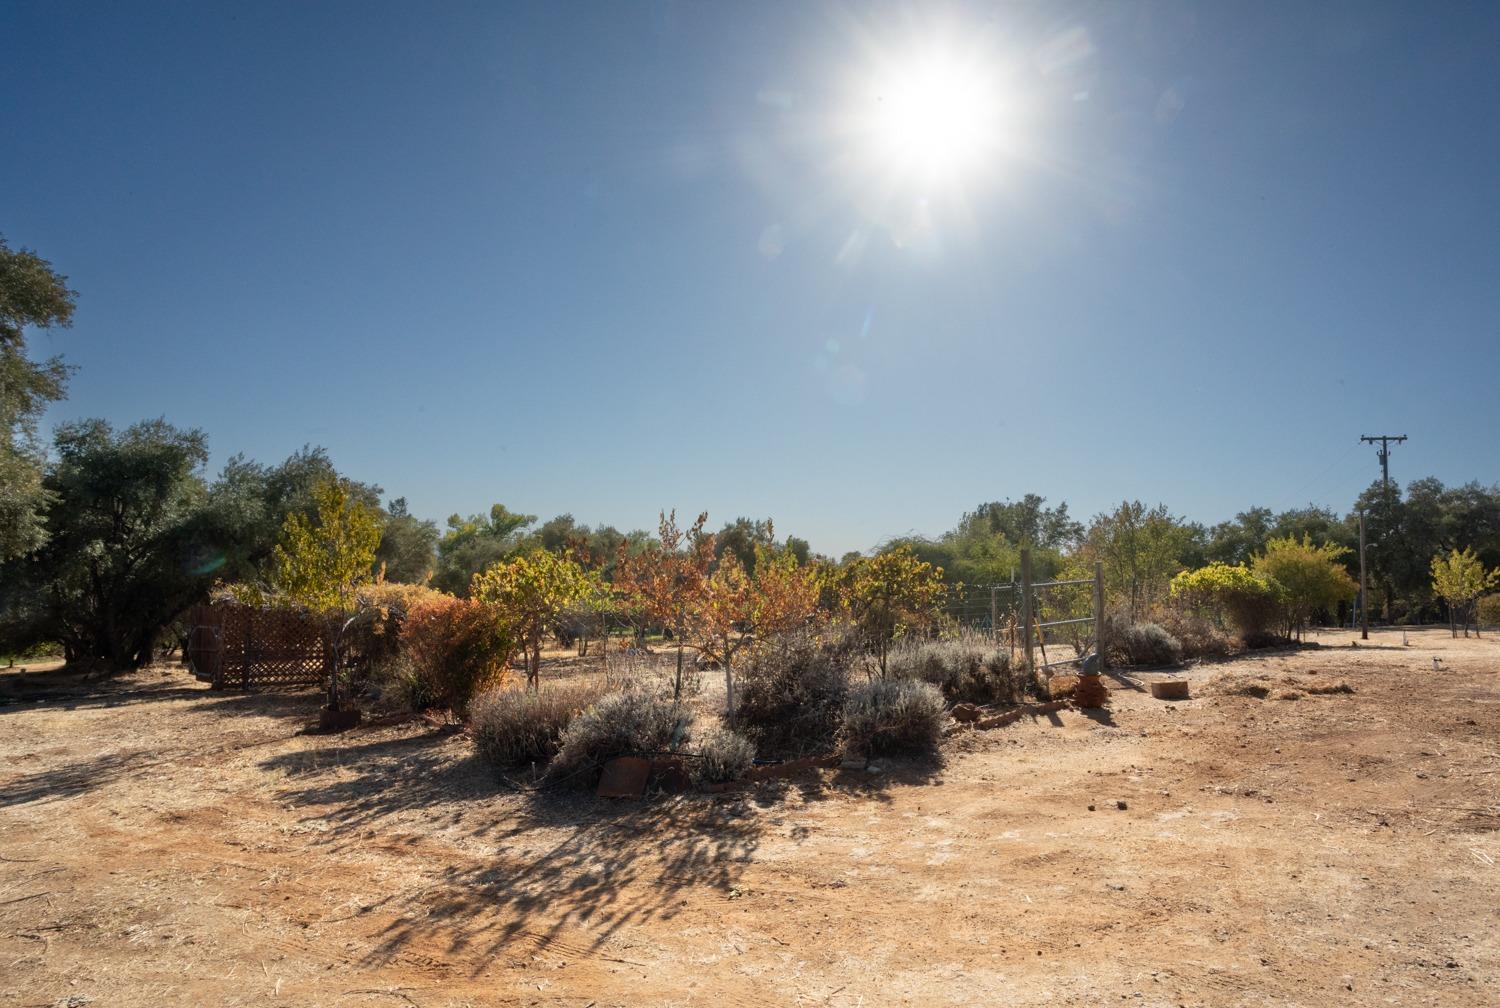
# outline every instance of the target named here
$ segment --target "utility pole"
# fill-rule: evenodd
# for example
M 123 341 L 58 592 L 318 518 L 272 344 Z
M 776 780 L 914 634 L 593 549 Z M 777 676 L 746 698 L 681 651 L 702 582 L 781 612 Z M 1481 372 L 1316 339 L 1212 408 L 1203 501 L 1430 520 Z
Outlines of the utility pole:
M 1369 626 L 1367 607 L 1367 592 L 1365 548 L 1366 544 L 1365 529 L 1365 517 L 1362 509 L 1359 514 L 1359 563 L 1360 573 L 1359 596 L 1359 605 L 1361 620 L 1362 639 L 1368 640 L 1369 636 L 1368 632 Z
M 1375 436 L 1360 436 L 1361 443 L 1380 444 L 1378 455 L 1382 470 L 1383 488 L 1388 495 L 1389 489 L 1389 471 L 1388 462 L 1390 453 L 1389 448 L 1390 443 L 1400 443 L 1407 440 L 1407 435 L 1377 435 Z

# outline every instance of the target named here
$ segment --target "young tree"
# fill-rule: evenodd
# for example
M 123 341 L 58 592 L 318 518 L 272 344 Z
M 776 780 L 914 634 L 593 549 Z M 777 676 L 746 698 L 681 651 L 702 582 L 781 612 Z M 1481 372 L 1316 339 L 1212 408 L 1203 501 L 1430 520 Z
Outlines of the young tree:
M 913 629 L 929 627 L 936 620 L 946 594 L 942 569 L 921 561 L 909 547 L 901 546 L 869 558 L 860 558 L 843 570 L 841 580 L 841 597 L 846 610 L 877 647 L 882 676 L 886 672 L 889 644 L 895 637 Z
M 1164 504 L 1148 509 L 1139 501 L 1126 501 L 1113 512 L 1096 516 L 1087 536 L 1084 553 L 1103 564 L 1108 585 L 1116 594 L 1128 599 L 1130 618 L 1134 621 L 1142 609 L 1166 594 L 1171 578 L 1202 553 L 1203 529 L 1172 516 Z
M 499 620 L 526 651 L 528 689 L 539 689 L 541 643 L 547 634 L 556 632 L 561 621 L 574 607 L 595 598 L 601 589 L 598 580 L 572 559 L 542 550 L 536 550 L 515 559 L 494 565 L 474 577 L 469 597 L 493 608 Z
M 372 567 L 382 534 L 379 512 L 355 499 L 349 487 L 338 481 L 325 482 L 314 491 L 316 514 L 312 519 L 298 511 L 285 516 L 280 540 L 273 552 L 273 586 L 278 595 L 318 613 L 347 614 L 354 609 L 358 588 L 372 579 Z
M 699 646 L 689 640 L 702 625 L 702 616 L 709 592 L 708 582 L 715 560 L 715 535 L 704 531 L 708 516 L 703 512 L 686 531 L 678 529 L 674 511 L 660 514 L 658 541 L 632 552 L 622 543 L 617 554 L 614 585 L 623 597 L 624 606 L 637 610 L 646 620 L 669 629 L 677 645 L 677 666 L 673 698 L 680 700 L 685 648 Z
M 27 249 L 12 250 L 0 235 L 0 563 L 29 552 L 44 542 L 45 530 L 42 518 L 48 500 L 43 484 L 43 453 L 37 441 L 37 421 L 49 403 L 62 399 L 69 368 L 57 357 L 38 363 L 26 355 L 25 326 L 49 327 L 70 325 L 76 296 L 48 262 Z
M 1449 610 L 1451 636 L 1458 637 L 1457 618 L 1462 615 L 1464 636 L 1468 636 L 1469 625 L 1474 616 L 1473 606 L 1481 596 L 1500 581 L 1500 569 L 1487 571 L 1478 556 L 1469 547 L 1461 551 L 1456 549 L 1433 557 L 1430 566 L 1434 593 L 1446 602 Z M 1475 634 L 1479 635 L 1479 627 L 1475 621 Z
M 1288 537 L 1268 540 L 1264 552 L 1254 558 L 1252 568 L 1255 574 L 1272 585 L 1282 608 L 1287 636 L 1300 639 L 1312 615 L 1336 607 L 1339 602 L 1352 599 L 1357 592 L 1357 586 L 1340 561 L 1346 550 L 1334 544 L 1314 545 L 1310 538 L 1297 539 Z

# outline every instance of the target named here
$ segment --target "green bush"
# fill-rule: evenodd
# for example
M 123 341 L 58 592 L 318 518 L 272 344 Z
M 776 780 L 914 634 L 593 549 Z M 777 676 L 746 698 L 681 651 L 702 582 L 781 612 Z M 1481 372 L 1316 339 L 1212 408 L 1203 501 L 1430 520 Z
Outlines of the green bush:
M 1008 649 L 999 647 L 985 635 L 962 630 L 957 636 L 933 640 L 905 640 L 892 647 L 887 658 L 887 673 L 889 677 L 921 680 L 937 687 L 950 702 L 991 703 L 1014 704 L 1022 701 L 1026 692 L 1026 680 L 1012 668 Z
M 936 751 L 947 718 L 944 699 L 940 691 L 930 683 L 912 679 L 887 677 L 875 679 L 851 689 L 843 707 L 840 740 L 846 752 L 852 755 L 870 756 L 886 754 L 925 755 Z
M 584 787 L 597 783 L 599 769 L 609 760 L 624 755 L 650 756 L 678 750 L 690 739 L 693 713 L 668 697 L 638 687 L 603 695 L 596 703 L 573 718 L 562 731 L 558 751 L 549 769 L 549 776 L 555 780 L 569 780 Z
M 737 780 L 744 776 L 754 762 L 755 752 L 753 744 L 743 736 L 725 728 L 716 727 L 699 737 L 696 747 L 700 758 L 692 762 L 692 775 L 697 782 L 708 784 L 722 783 Z
M 1480 598 L 1477 604 L 1477 622 L 1483 626 L 1493 626 L 1500 625 L 1500 592 Z
M 479 693 L 470 704 L 468 730 L 477 751 L 485 760 L 498 767 L 508 767 L 549 760 L 558 752 L 563 732 L 574 718 L 601 697 L 604 688 L 591 684 L 555 685 L 536 691 L 508 688 L 490 690 Z
M 824 751 L 833 744 L 839 729 L 841 711 L 849 689 L 851 670 L 865 660 L 856 635 L 836 628 L 822 635 L 806 632 L 786 635 L 756 647 L 738 675 L 736 713 L 741 730 L 763 751 L 788 752 Z
M 1236 566 L 1219 563 L 1213 563 L 1196 570 L 1180 572 L 1171 582 L 1170 593 L 1174 600 L 1196 612 L 1210 612 L 1218 619 L 1232 625 L 1244 641 L 1261 637 L 1276 624 L 1280 615 L 1280 589 L 1277 584 L 1241 565 Z

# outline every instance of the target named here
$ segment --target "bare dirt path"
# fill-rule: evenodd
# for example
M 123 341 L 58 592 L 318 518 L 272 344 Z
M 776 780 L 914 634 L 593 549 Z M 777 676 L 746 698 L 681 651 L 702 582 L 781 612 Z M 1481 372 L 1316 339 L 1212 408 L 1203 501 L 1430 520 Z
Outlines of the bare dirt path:
M 311 694 L 242 696 L 209 693 L 178 671 L 152 671 L 104 687 L 0 676 L 0 1005 L 572 1005 L 1155 1005 L 1500 1004 L 1500 641 L 1450 641 L 1445 631 L 1421 631 L 1403 648 L 1398 630 L 1351 650 L 1347 634 L 1318 637 L 1325 647 L 1192 669 L 1195 700 L 1164 704 L 1121 684 L 1109 715 L 1068 713 L 950 739 L 943 767 L 886 766 L 880 774 L 829 771 L 735 795 L 610 804 L 583 796 L 509 793 L 471 757 L 462 736 L 412 727 L 360 730 L 338 738 L 293 737 L 318 703 Z M 1308 692 L 1344 680 L 1355 693 Z

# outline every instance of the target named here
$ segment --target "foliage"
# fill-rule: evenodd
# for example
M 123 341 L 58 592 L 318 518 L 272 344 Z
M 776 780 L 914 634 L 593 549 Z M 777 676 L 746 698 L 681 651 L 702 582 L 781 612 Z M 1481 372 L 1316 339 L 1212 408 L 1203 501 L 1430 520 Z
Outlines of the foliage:
M 1454 627 L 1456 615 L 1462 617 L 1465 635 L 1473 615 L 1472 608 L 1481 595 L 1500 582 L 1500 569 L 1488 570 L 1471 549 L 1451 550 L 1445 555 L 1433 556 L 1430 566 L 1434 593 L 1448 604 L 1450 615 L 1450 627 Z
M 856 636 L 845 628 L 833 627 L 821 632 L 805 630 L 755 644 L 741 676 L 737 715 L 739 728 L 764 751 L 799 753 L 824 750 L 833 742 L 851 679 L 851 671 L 861 660 Z
M 273 585 L 278 596 L 318 613 L 351 613 L 359 586 L 369 581 L 381 533 L 378 512 L 356 500 L 350 488 L 339 481 L 328 481 L 313 491 L 316 512 L 314 519 L 294 510 L 284 520 L 281 538 L 273 552 Z
M 1118 614 L 1111 614 L 1106 631 L 1106 643 L 1110 666 L 1152 666 L 1173 665 L 1180 662 L 1183 654 L 1181 642 L 1158 624 L 1133 622 Z
M 47 328 L 71 324 L 77 294 L 68 288 L 66 278 L 56 273 L 50 263 L 26 249 L 12 250 L 0 235 L 0 563 L 19 557 L 40 546 L 46 537 L 43 518 L 48 499 L 43 483 L 43 453 L 37 441 L 37 423 L 48 404 L 62 400 L 69 369 L 58 357 L 37 363 L 27 356 L 24 329 L 28 326 Z
M 920 560 L 908 546 L 899 546 L 870 558 L 860 558 L 843 570 L 840 587 L 842 603 L 854 621 L 877 647 L 882 673 L 886 666 L 886 656 L 890 643 L 896 636 L 912 630 L 929 628 L 935 621 L 946 594 L 941 569 Z
M 492 506 L 488 515 L 472 515 L 465 519 L 456 513 L 447 520 L 447 530 L 438 542 L 437 568 L 433 581 L 435 587 L 458 596 L 466 596 L 471 589 L 474 576 L 513 556 L 521 546 L 522 532 L 536 521 L 535 516 L 511 512 L 503 504 L 497 503 Z
M 706 627 L 704 616 L 710 594 L 709 579 L 715 562 L 715 536 L 704 531 L 708 514 L 702 513 L 686 531 L 678 528 L 674 511 L 660 514 L 658 541 L 632 553 L 622 546 L 617 556 L 614 586 L 620 596 L 620 611 L 637 619 L 640 632 L 647 623 L 663 627 L 670 632 L 677 645 L 677 671 L 674 695 L 680 697 L 683 669 L 683 652 L 686 647 L 700 647 Z
M 1230 565 L 1216 562 L 1192 571 L 1182 571 L 1170 583 L 1170 594 L 1173 599 L 1193 610 L 1210 612 L 1221 626 L 1227 620 L 1246 641 L 1264 634 L 1275 621 L 1279 608 L 1279 587 L 1242 565 Z
M 1202 553 L 1203 529 L 1174 516 L 1161 504 L 1149 509 L 1139 501 L 1125 501 L 1112 513 L 1097 515 L 1088 531 L 1083 550 L 1086 558 L 1103 564 L 1107 591 L 1112 597 L 1125 600 L 1131 620 L 1166 595 L 1171 578 L 1185 567 L 1195 566 Z
M 641 688 L 630 688 L 607 694 L 572 720 L 562 732 L 559 750 L 549 769 L 549 776 L 556 781 L 569 781 L 582 786 L 591 786 L 597 782 L 599 769 L 610 759 L 625 755 L 650 756 L 679 750 L 690 740 L 693 717 L 691 711 L 669 698 Z
M 1480 598 L 1477 603 L 1477 616 L 1476 625 L 1491 626 L 1500 625 L 1500 592 Z
M 747 738 L 731 730 L 716 726 L 699 735 L 696 744 L 698 759 L 691 761 L 692 777 L 701 784 L 725 783 L 743 778 L 753 764 L 755 756 L 755 748 Z
M 387 581 L 423 584 L 432 576 L 435 565 L 435 553 L 439 534 L 435 522 L 421 520 L 410 514 L 405 497 L 392 500 L 383 515 L 382 533 L 375 560 L 377 569 Z
M 888 677 L 922 680 L 937 687 L 950 702 L 1014 704 L 1023 701 L 1027 681 L 1012 668 L 1009 650 L 996 645 L 988 636 L 970 631 L 963 631 L 956 635 L 935 640 L 906 640 L 894 645 L 888 656 Z
M 410 663 L 410 693 L 419 707 L 442 706 L 462 715 L 477 689 L 503 682 L 506 664 L 514 648 L 513 638 L 488 607 L 474 601 L 436 593 L 417 601 L 407 613 L 400 630 L 401 651 Z
M 936 751 L 946 719 L 946 711 L 942 693 L 930 683 L 912 679 L 879 677 L 853 687 L 844 703 L 839 737 L 845 751 L 852 755 L 870 756 L 888 754 L 927 755 Z
M 576 561 L 544 550 L 537 550 L 506 562 L 497 564 L 476 575 L 470 593 L 471 597 L 492 609 L 514 638 L 525 650 L 528 660 L 527 673 L 528 687 L 535 689 L 539 684 L 541 644 L 547 635 L 555 632 L 576 605 L 587 603 L 600 595 L 600 587 L 596 578 L 582 569 Z
M 46 478 L 48 541 L 41 549 L 0 569 L 0 645 L 11 651 L 44 640 L 60 642 L 69 661 L 96 660 L 112 671 L 145 665 L 162 630 L 190 605 L 205 596 L 215 577 L 230 572 L 225 564 L 239 533 L 233 514 L 220 509 L 207 493 L 200 472 L 208 453 L 202 432 L 178 430 L 162 421 L 143 422 L 118 433 L 102 420 L 63 425 L 55 433 L 56 460 Z
M 1340 546 L 1333 544 L 1314 545 L 1310 537 L 1305 536 L 1300 540 L 1291 537 L 1268 540 L 1264 551 L 1253 559 L 1253 572 L 1272 586 L 1282 611 L 1286 635 L 1300 637 L 1312 616 L 1353 598 L 1358 587 L 1339 561 L 1346 551 Z
M 548 761 L 558 752 L 563 732 L 575 717 L 598 701 L 603 694 L 603 686 L 588 684 L 550 685 L 543 690 L 523 690 L 512 688 L 491 689 L 478 694 L 470 705 L 468 731 L 479 755 L 493 766 L 508 767 Z
M 1221 627 L 1199 612 L 1167 608 L 1158 615 L 1158 623 L 1170 636 L 1179 642 L 1181 659 L 1220 659 L 1230 654 L 1234 643 Z M 1249 641 L 1257 640 L 1257 636 L 1250 636 Z

